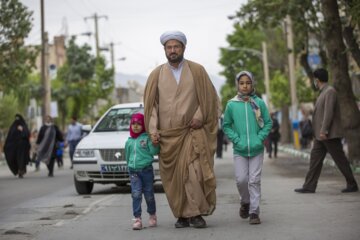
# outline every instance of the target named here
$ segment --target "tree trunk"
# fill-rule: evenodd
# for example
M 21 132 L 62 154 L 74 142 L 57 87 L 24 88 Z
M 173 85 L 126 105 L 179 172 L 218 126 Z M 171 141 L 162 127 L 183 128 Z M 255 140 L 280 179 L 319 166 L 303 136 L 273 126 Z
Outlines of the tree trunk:
M 346 53 L 346 49 L 344 44 L 337 0 L 321 0 L 322 4 L 322 10 L 324 17 L 325 24 L 324 33 L 324 39 L 327 50 L 331 75 L 334 83 L 334 86 L 338 93 L 338 99 L 340 104 L 342 124 L 345 131 L 345 137 L 348 144 L 349 158 L 350 162 L 357 165 L 360 164 L 360 112 L 357 106 L 351 85 L 351 81 L 348 72 L 348 63 Z
M 344 38 L 349 49 L 351 53 L 353 58 L 359 67 L 360 67 L 360 50 L 353 32 L 354 31 L 353 27 L 349 26 L 347 26 L 344 28 L 343 35 L 344 33 Z
M 281 109 L 281 124 L 280 129 L 281 137 L 280 141 L 282 144 L 291 143 L 292 141 L 292 134 L 291 130 L 292 130 L 289 117 L 289 106 L 283 106 Z

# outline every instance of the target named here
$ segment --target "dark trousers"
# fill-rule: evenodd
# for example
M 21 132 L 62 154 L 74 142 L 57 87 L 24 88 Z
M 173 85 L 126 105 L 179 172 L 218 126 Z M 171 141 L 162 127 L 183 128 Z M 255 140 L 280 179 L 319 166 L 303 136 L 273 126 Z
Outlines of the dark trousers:
M 48 172 L 49 170 L 48 175 L 50 175 L 48 176 L 53 175 L 54 166 L 56 158 L 56 157 L 51 156 L 49 163 L 47 164 Z
M 343 148 L 340 137 L 339 138 L 331 139 L 321 141 L 314 139 L 313 147 L 311 151 L 310 162 L 309 170 L 306 176 L 304 185 L 303 186 L 304 189 L 314 190 L 315 192 L 317 185 L 319 179 L 325 157 L 327 152 L 329 152 L 335 163 L 340 171 L 344 176 L 346 180 L 347 186 L 348 187 L 356 186 L 357 184 L 352 172 L 349 162 L 343 150 Z
M 274 147 L 274 154 L 275 158 L 277 157 L 277 153 L 278 141 L 274 139 L 269 138 L 268 149 L 269 157 L 273 156 L 272 155 L 273 145 Z
M 218 158 L 222 158 L 223 147 L 224 139 L 224 132 L 222 130 L 218 130 L 217 136 L 217 140 L 216 157 Z

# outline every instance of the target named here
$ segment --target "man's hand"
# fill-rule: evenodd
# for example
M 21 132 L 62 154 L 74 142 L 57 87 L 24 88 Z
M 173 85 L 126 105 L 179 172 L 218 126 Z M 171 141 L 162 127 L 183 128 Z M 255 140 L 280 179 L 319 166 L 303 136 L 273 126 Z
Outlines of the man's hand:
M 193 118 L 190 123 L 190 127 L 194 129 L 198 129 L 202 127 L 202 122 L 200 120 Z
M 150 137 L 153 144 L 155 145 L 159 144 L 160 140 L 160 136 L 159 133 L 153 133 L 149 135 L 151 136 Z
M 320 140 L 326 140 L 327 139 L 327 135 L 324 133 L 320 132 L 320 136 L 319 134 Z

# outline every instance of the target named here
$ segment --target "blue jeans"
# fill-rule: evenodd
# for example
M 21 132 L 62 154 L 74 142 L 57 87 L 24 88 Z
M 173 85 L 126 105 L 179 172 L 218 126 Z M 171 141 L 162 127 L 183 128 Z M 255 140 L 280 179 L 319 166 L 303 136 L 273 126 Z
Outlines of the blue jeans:
M 142 195 L 143 193 L 147 206 L 147 212 L 151 215 L 156 214 L 156 208 L 154 192 L 154 184 L 153 186 L 154 179 L 153 166 L 148 166 L 143 169 L 134 171 L 134 170 L 129 169 L 131 184 L 132 201 L 133 209 L 133 214 L 135 218 L 140 218 L 142 211 L 141 207 L 142 199 Z

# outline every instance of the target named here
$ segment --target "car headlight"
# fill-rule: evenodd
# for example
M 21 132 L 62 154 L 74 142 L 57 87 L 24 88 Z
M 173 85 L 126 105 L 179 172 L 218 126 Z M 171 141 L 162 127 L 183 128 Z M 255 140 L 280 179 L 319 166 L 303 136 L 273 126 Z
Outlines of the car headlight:
M 93 158 L 95 155 L 94 150 L 88 149 L 77 149 L 74 154 L 74 157 L 81 158 Z

